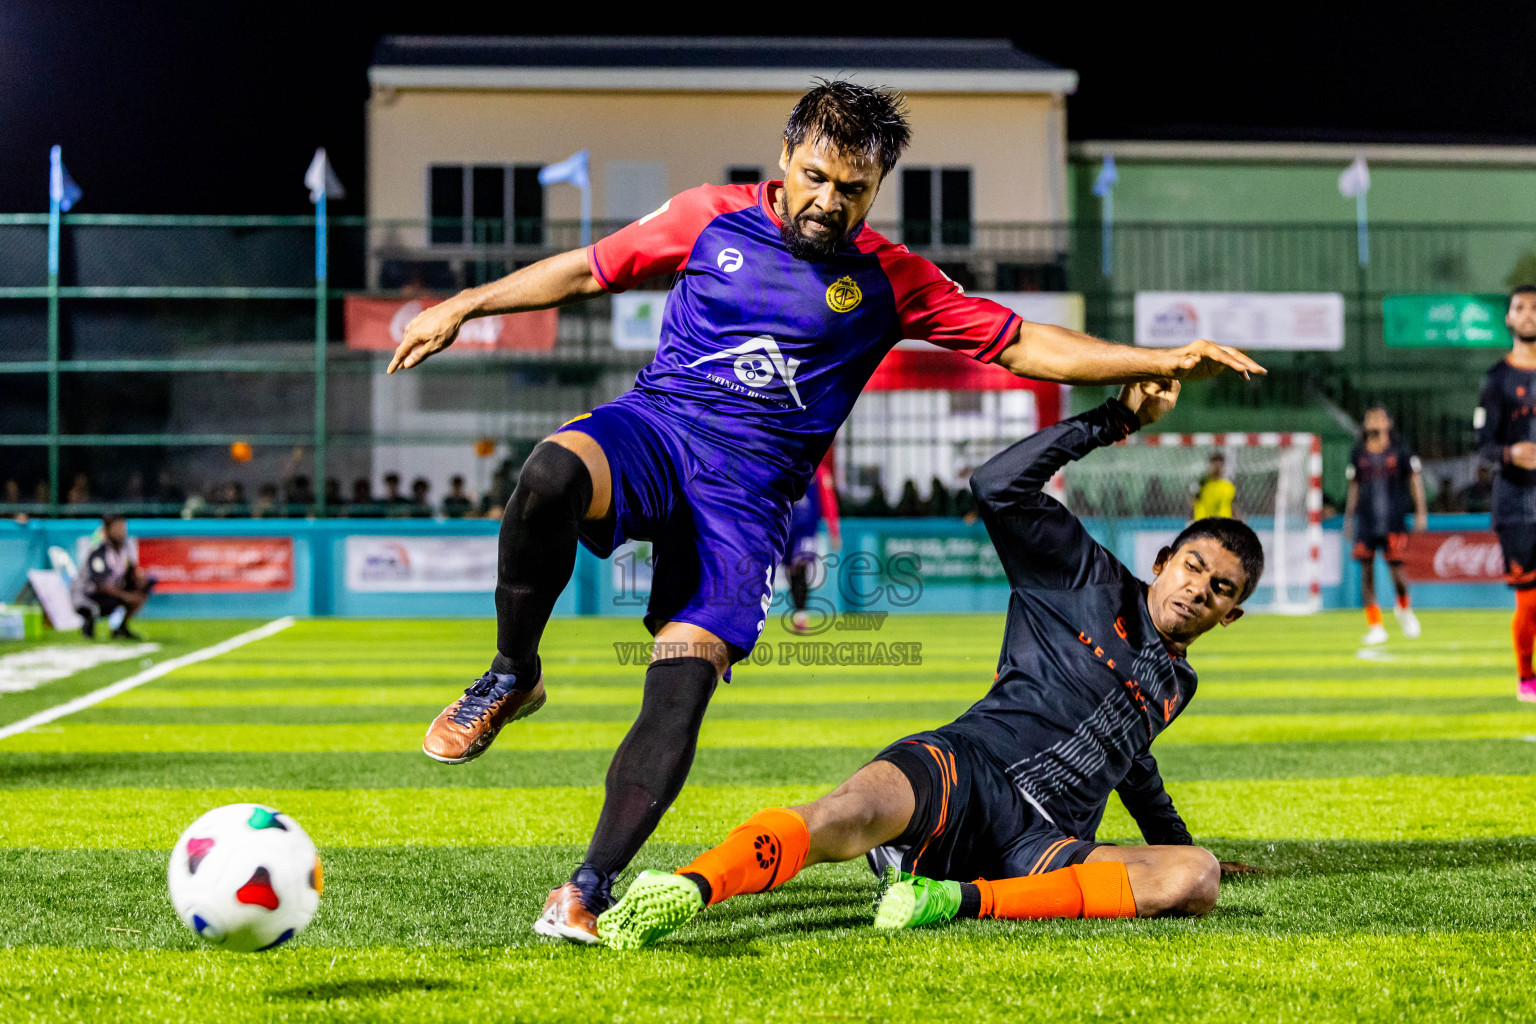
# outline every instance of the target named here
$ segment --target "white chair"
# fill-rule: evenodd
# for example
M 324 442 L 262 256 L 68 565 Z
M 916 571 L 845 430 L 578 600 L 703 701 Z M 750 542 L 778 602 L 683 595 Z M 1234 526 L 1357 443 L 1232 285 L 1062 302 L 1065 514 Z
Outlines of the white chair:
M 66 588 L 72 585 L 74 578 L 77 574 L 76 562 L 64 548 L 57 546 L 52 546 L 47 549 L 51 567 L 60 573 Z

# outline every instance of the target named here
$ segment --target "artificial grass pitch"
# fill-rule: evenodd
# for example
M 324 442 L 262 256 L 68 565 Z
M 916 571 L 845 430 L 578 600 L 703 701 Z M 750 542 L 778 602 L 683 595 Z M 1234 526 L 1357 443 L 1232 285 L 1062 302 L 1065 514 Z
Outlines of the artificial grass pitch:
M 1425 613 L 1425 638 L 1358 654 L 1359 616 L 1254 617 L 1204 640 L 1192 652 L 1202 685 L 1189 710 L 1154 747 L 1170 791 L 1198 839 L 1222 857 L 1258 865 L 1265 873 L 1228 882 L 1212 915 L 1188 921 L 967 922 L 888 936 L 870 928 L 874 880 L 862 863 L 812 868 L 777 891 L 717 905 L 653 949 L 623 953 L 538 940 L 529 928 L 547 893 L 579 858 L 599 806 L 606 759 L 639 703 L 641 669 L 619 664 L 612 644 L 644 636 L 632 620 L 570 620 L 551 623 L 543 650 L 550 706 L 468 766 L 438 766 L 416 750 L 428 720 L 482 670 L 493 632 L 490 622 L 306 622 L 0 744 L 0 1021 L 23 1020 L 856 1020 L 1289 1019 L 1332 1020 L 1536 1018 L 1536 713 L 1515 701 L 1505 613 Z M 633 868 L 674 869 L 761 806 L 818 796 L 901 733 L 944 723 L 986 689 L 995 661 L 1000 617 L 888 618 L 877 639 L 923 643 L 923 664 L 896 668 L 741 666 L 715 699 L 691 782 Z M 273 801 L 300 820 L 321 847 L 327 885 L 315 923 L 288 947 L 256 956 L 207 950 L 177 922 L 165 892 L 165 858 L 177 832 L 204 810 L 235 800 Z M 0 698 L 0 726 L 141 670 L 133 660 Z M 255 623 L 147 623 L 158 661 L 222 640 Z M 1101 837 L 1137 841 L 1132 822 L 1113 800 Z

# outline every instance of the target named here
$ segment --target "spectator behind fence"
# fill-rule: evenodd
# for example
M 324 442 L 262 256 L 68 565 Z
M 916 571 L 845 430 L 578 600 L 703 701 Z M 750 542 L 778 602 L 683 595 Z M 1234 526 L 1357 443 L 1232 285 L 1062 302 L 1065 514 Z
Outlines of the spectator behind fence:
M 154 500 L 163 506 L 180 506 L 185 503 L 187 496 L 185 491 L 175 483 L 174 477 L 169 469 L 161 469 L 157 476 L 157 482 Z M 169 509 L 161 509 L 161 513 L 172 511 Z
M 309 508 L 315 504 L 315 493 L 310 479 L 307 475 L 297 474 L 289 477 L 285 483 L 285 501 L 289 506 L 288 515 L 303 515 Z
M 442 501 L 442 515 L 447 518 L 463 518 L 469 515 L 473 507 L 473 501 L 465 491 L 465 480 L 463 476 L 455 474 L 450 481 L 450 493 Z
M 138 503 L 144 501 L 144 483 L 143 474 L 135 469 L 129 476 L 124 486 L 121 499 L 125 502 Z
M 280 500 L 280 493 L 277 485 L 269 482 L 259 486 L 258 495 L 250 510 L 250 515 L 255 518 L 279 518 L 285 515 L 286 511 Z
M 370 481 L 366 478 L 355 478 L 352 488 L 351 500 L 341 513 L 351 518 L 375 518 L 384 516 L 384 507 L 372 494 Z
M 120 514 L 103 515 L 102 539 L 86 556 L 71 586 L 72 601 L 83 619 L 82 632 L 87 639 L 94 639 L 96 620 L 120 608 L 124 611 L 123 619 L 111 634 L 117 639 L 142 640 L 130 627 L 130 619 L 145 605 L 154 581 L 139 570 L 136 564 L 136 551 L 127 534 L 126 522 Z
M 392 518 L 408 517 L 411 513 L 410 506 L 410 499 L 401 493 L 401 479 L 398 473 L 391 472 L 384 475 L 385 493 L 382 503 L 385 507 L 385 515 Z
M 243 484 L 237 481 L 227 481 L 216 489 L 213 513 L 217 518 L 243 518 L 251 513 L 246 500 Z
M 1430 510 L 1439 513 L 1450 513 L 1458 511 L 1457 502 L 1457 496 L 1454 491 L 1452 477 L 1442 476 L 1438 478 L 1438 485 L 1435 497 Z
M 91 501 L 90 487 L 87 475 L 83 473 L 76 473 L 73 482 L 67 493 L 65 500 L 65 504 L 83 504 Z
M 420 518 L 430 518 L 433 514 L 432 505 L 430 499 L 430 482 L 422 477 L 417 477 L 412 481 L 411 490 L 410 516 Z
M 327 514 L 334 514 L 343 504 L 341 484 L 338 478 L 331 477 L 326 479 L 325 488 L 325 503 L 327 507 Z
M 1477 468 L 1475 480 L 1464 489 L 1461 495 L 1461 503 L 1467 512 L 1486 513 L 1490 512 L 1493 484 L 1493 473 L 1490 467 L 1480 463 Z

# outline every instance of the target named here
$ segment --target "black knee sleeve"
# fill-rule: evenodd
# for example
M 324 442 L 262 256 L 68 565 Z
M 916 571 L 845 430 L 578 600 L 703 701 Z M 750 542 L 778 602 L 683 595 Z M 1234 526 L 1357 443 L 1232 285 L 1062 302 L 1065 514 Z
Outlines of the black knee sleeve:
M 610 880 L 625 868 L 680 792 L 691 766 L 703 717 L 718 681 L 713 663 L 703 658 L 683 657 L 654 660 L 647 671 L 641 713 L 617 750 L 607 775 L 605 801 L 585 860 L 577 872 L 586 869 Z
M 584 462 L 576 453 L 548 440 L 536 446 L 525 463 L 502 520 L 498 544 L 498 578 L 495 594 L 498 654 L 492 665 L 493 671 L 519 675 L 518 685 L 530 687 L 537 681 L 537 647 L 555 602 L 571 577 L 576 557 L 577 527 L 592 502 L 593 483 Z
M 556 517 L 576 522 L 584 516 L 592 501 L 593 485 L 590 474 L 579 455 L 552 441 L 544 441 L 535 447 L 523 466 L 516 486 L 506 508 L 503 524 L 510 520 L 533 522 Z

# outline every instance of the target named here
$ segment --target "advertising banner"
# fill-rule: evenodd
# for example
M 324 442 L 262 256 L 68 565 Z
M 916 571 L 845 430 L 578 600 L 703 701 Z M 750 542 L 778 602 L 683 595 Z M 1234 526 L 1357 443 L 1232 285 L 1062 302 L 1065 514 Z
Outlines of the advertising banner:
M 373 593 L 450 592 L 493 592 L 497 571 L 497 538 L 493 536 L 426 538 L 420 537 L 355 535 L 345 538 L 345 577 L 348 590 Z
M 1344 301 L 1340 293 L 1143 292 L 1137 292 L 1134 303 L 1135 343 L 1147 347 L 1178 347 L 1200 338 L 1243 349 L 1338 351 L 1344 344 Z
M 1404 574 L 1409 581 L 1425 583 L 1482 583 L 1503 584 L 1504 570 L 1501 552 L 1496 534 L 1490 531 L 1427 531 L 1409 533 L 1404 563 Z
M 156 590 L 163 593 L 223 593 L 292 591 L 294 586 L 293 569 L 293 539 L 288 537 L 231 538 L 221 537 L 144 537 L 138 539 L 138 565 L 157 579 Z
M 425 309 L 441 301 L 439 297 L 431 296 L 406 299 L 348 295 L 344 301 L 346 347 L 357 350 L 393 351 L 403 339 L 405 328 L 411 320 Z M 549 310 L 475 318 L 465 322 L 454 344 L 447 352 L 519 349 L 546 350 L 555 346 L 558 310 Z
M 658 346 L 667 292 L 651 291 L 633 291 L 612 295 L 612 340 L 614 348 L 622 350 L 656 350 Z
M 1504 319 L 1508 301 L 1506 296 L 1498 294 L 1404 294 L 1386 296 L 1383 301 L 1384 342 L 1388 347 L 1509 347 L 1511 340 Z

